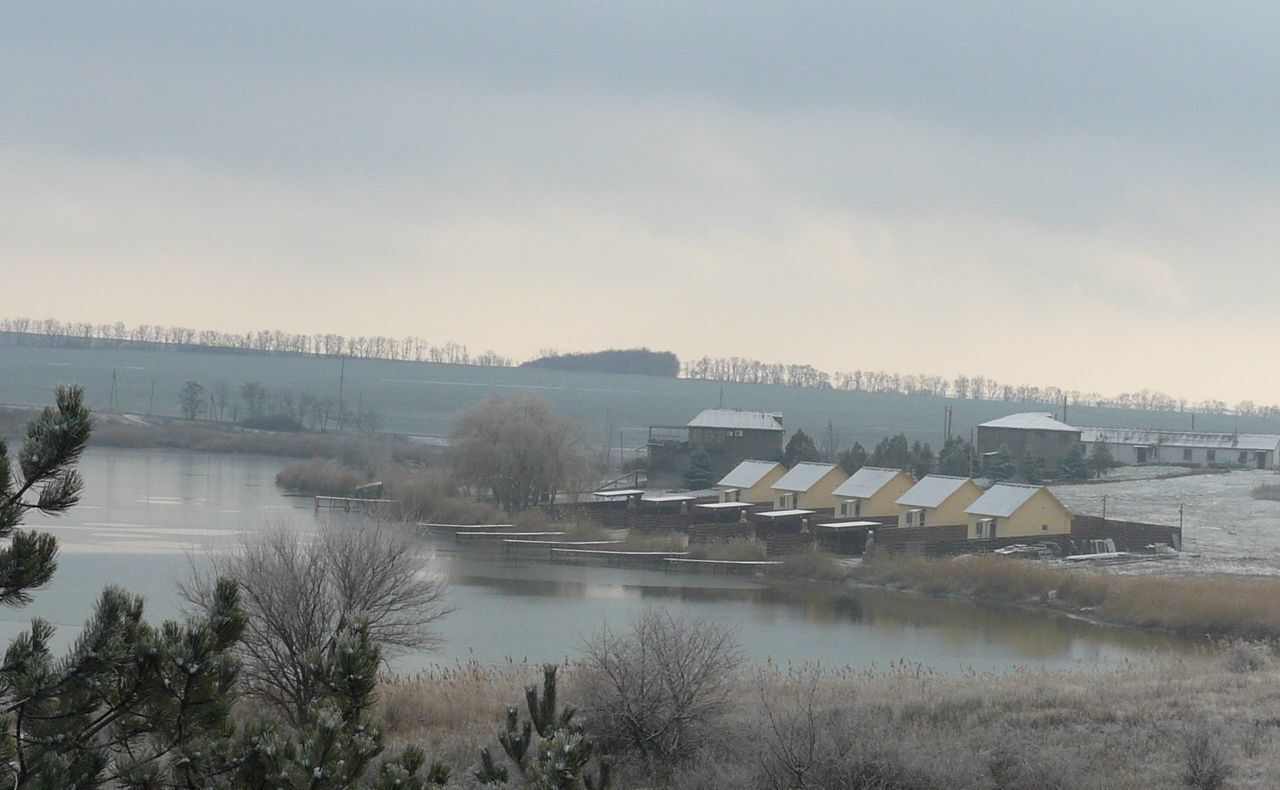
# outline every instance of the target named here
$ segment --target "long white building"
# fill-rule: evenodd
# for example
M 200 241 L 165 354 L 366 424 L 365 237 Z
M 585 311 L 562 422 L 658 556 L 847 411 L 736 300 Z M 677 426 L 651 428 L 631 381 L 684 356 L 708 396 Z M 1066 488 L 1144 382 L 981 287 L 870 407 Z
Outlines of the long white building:
M 1081 440 L 1087 453 L 1091 453 L 1095 445 L 1104 443 L 1118 463 L 1127 465 L 1149 463 L 1194 464 L 1200 466 L 1235 466 L 1263 469 L 1275 469 L 1280 458 L 1280 435 L 1260 434 L 1194 432 L 1158 429 L 1096 428 L 1081 428 Z

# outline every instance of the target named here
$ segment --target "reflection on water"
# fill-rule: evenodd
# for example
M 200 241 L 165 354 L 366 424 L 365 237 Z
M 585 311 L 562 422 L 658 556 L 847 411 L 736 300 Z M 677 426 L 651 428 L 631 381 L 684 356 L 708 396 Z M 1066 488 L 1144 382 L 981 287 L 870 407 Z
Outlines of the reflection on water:
M 880 667 L 906 660 L 944 670 L 1001 671 L 1015 666 L 1086 667 L 1109 664 L 1194 645 L 1193 641 L 1095 625 L 1060 615 L 877 591 L 804 584 L 770 584 L 751 578 L 584 566 L 565 566 L 483 552 L 459 553 L 452 538 L 422 538 L 423 550 L 433 553 L 432 568 L 449 578 L 454 611 L 443 623 L 447 644 L 436 655 L 400 657 L 395 668 L 409 672 L 433 662 L 474 659 L 488 663 L 506 659 L 557 660 L 573 655 L 582 637 L 603 623 L 620 626 L 646 606 L 659 605 L 735 627 L 752 659 Z M 32 519 L 60 538 L 60 571 L 29 607 L 5 610 L 0 635 L 8 639 L 37 615 L 60 626 L 60 642 L 69 642 L 104 585 L 117 584 L 145 596 L 151 619 L 175 616 L 180 611 L 172 584 L 213 553 L 231 548 L 243 534 L 277 524 L 310 533 L 323 520 L 350 524 L 360 516 L 331 512 L 315 513 L 309 499 L 283 497 L 273 485 L 281 460 L 178 452 L 91 449 L 80 466 L 87 483 L 84 503 L 64 517 Z

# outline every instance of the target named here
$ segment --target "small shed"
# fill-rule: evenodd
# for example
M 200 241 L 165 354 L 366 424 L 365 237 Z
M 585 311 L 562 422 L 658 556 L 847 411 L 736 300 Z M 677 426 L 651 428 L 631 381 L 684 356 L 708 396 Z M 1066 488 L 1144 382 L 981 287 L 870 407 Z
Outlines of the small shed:
M 1045 487 L 1007 483 L 998 483 L 990 488 L 964 511 L 968 517 L 968 535 L 970 539 L 987 540 L 999 538 L 1061 535 L 1070 534 L 1072 518 L 1070 511 Z
M 839 504 L 836 514 L 845 518 L 892 517 L 898 514 L 896 501 L 916 483 L 908 473 L 898 469 L 871 467 L 862 467 L 833 491 Z
M 777 462 L 747 459 L 742 461 L 715 485 L 720 502 L 739 502 L 751 504 L 761 504 L 772 503 L 774 499 L 773 485 L 779 481 L 787 472 L 786 468 Z
M 775 509 L 782 510 L 802 508 L 813 509 L 835 509 L 837 501 L 833 491 L 849 477 L 838 465 L 806 462 L 796 464 L 773 485 Z
M 982 488 L 969 478 L 942 475 L 927 475 L 897 500 L 899 527 L 913 527 L 951 525 L 962 525 L 967 523 L 966 509 L 983 494 Z

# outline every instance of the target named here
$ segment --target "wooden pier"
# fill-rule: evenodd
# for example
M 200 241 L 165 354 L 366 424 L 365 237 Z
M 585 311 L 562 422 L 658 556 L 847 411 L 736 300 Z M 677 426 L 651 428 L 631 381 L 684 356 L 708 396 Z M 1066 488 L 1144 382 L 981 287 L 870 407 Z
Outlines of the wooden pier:
M 688 567 L 705 568 L 715 572 L 722 571 L 727 573 L 742 572 L 757 572 L 772 567 L 778 567 L 783 565 L 783 561 L 769 560 L 751 560 L 745 561 L 733 560 L 700 559 L 681 557 L 670 557 L 665 559 L 668 568 L 677 567 Z
M 352 497 L 340 497 L 317 495 L 315 499 L 315 510 L 318 511 L 322 509 L 333 510 L 341 509 L 345 512 L 358 511 L 363 511 L 374 505 L 383 505 L 394 504 L 395 500 Z
M 687 556 L 689 552 L 681 551 L 614 551 L 595 549 L 551 548 L 550 553 L 552 558 L 605 560 L 610 566 L 620 566 L 628 561 L 634 564 L 649 564 L 660 563 L 669 558 Z

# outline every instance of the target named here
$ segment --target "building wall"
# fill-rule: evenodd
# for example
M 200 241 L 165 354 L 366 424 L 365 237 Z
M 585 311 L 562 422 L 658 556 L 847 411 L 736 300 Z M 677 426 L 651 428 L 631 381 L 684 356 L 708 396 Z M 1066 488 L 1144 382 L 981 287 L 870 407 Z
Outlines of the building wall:
M 900 472 L 871 497 L 863 499 L 858 517 L 875 517 L 879 518 L 897 516 L 899 511 L 895 501 L 905 494 L 916 482 L 905 472 Z M 843 516 L 842 511 L 837 508 L 836 515 Z
M 739 493 L 737 501 L 755 504 L 769 504 L 775 502 L 775 493 L 772 487 L 788 471 L 780 464 L 775 464 L 773 468 L 767 473 L 753 486 L 749 488 L 737 489 Z M 719 501 L 730 501 L 725 498 L 726 493 L 735 489 L 727 487 L 717 487 L 721 493 Z
M 983 489 L 971 480 L 967 481 L 937 507 L 925 509 L 925 526 L 960 525 L 968 523 L 968 515 L 964 511 L 983 494 Z M 899 527 L 907 527 L 907 513 L 916 508 L 898 505 Z
M 1236 464 L 1250 468 L 1257 468 L 1256 451 L 1225 448 L 1184 447 L 1168 445 L 1158 445 L 1147 449 L 1145 463 L 1195 464 L 1202 467 L 1217 464 Z M 1116 462 L 1125 465 L 1133 465 L 1142 462 L 1139 458 L 1138 447 L 1127 443 L 1113 443 L 1107 442 L 1107 446 Z M 1277 462 L 1277 452 L 1272 450 L 1264 453 L 1264 468 L 1275 469 Z M 1095 443 L 1085 443 L 1086 454 L 1092 453 Z M 1240 452 L 1246 453 L 1245 460 L 1240 460 Z
M 1072 515 L 1061 502 L 1046 489 L 1042 488 L 1009 517 L 994 519 L 996 538 L 1021 537 L 1070 534 Z M 978 539 L 976 523 L 985 517 L 967 513 L 969 539 Z M 980 539 L 991 539 L 991 534 L 984 534 Z
M 1002 446 L 1008 449 L 1015 462 L 1029 451 L 1034 456 L 1043 460 L 1046 472 L 1054 473 L 1059 469 L 1061 461 L 1080 440 L 1080 432 L 1026 430 L 1028 429 L 977 427 L 977 451 L 981 457 L 987 453 L 998 452 Z
M 838 501 L 833 492 L 841 484 L 850 477 L 839 466 L 835 466 L 815 483 L 808 491 L 798 493 L 795 507 L 802 509 L 811 509 L 815 510 L 832 509 L 838 507 Z M 784 496 L 792 492 L 774 491 L 773 503 L 775 507 L 782 509 Z

